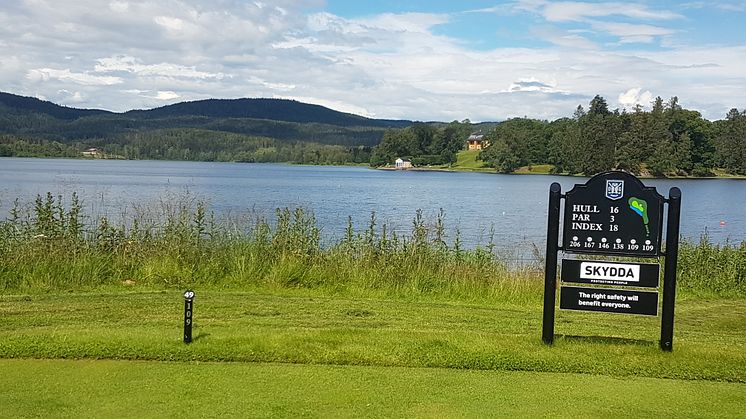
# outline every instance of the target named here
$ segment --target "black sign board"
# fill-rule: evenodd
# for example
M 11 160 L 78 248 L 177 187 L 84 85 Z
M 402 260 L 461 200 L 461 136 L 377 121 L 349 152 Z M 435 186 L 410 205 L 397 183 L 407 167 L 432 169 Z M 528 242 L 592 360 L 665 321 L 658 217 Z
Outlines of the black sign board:
M 562 243 L 564 252 L 656 257 L 661 254 L 660 245 L 662 227 L 664 198 L 652 187 L 646 187 L 636 177 L 624 172 L 607 172 L 595 176 L 582 185 L 576 185 L 565 195 L 565 205 Z
M 183 339 L 184 343 L 188 344 L 192 342 L 192 336 L 193 314 L 193 300 L 196 294 L 191 290 L 187 290 L 184 294 L 185 303 L 184 310 L 184 332 Z
M 563 286 L 560 291 L 560 308 L 563 309 L 644 315 L 656 316 L 658 305 L 658 293 L 649 291 L 627 290 L 622 290 L 602 288 L 590 288 Z
M 660 264 L 623 263 L 616 262 L 564 259 L 561 268 L 561 282 L 568 282 L 593 284 L 658 288 Z
M 661 329 L 660 348 L 665 351 L 672 351 L 679 233 L 682 192 L 676 187 L 670 188 L 668 198 L 664 198 L 653 187 L 647 187 L 633 175 L 623 172 L 607 172 L 596 175 L 583 184 L 576 185 L 564 195 L 561 185 L 555 182 L 550 185 L 549 192 L 546 251 L 545 258 L 542 340 L 547 344 L 553 344 L 558 262 L 558 252 L 572 253 L 656 258 L 664 255 L 661 313 Z M 658 288 L 659 281 L 658 264 L 640 264 L 615 260 L 603 261 L 586 261 L 570 259 L 563 261 L 561 281 L 591 284 Z M 559 308 L 567 309 L 650 315 L 657 316 L 657 292 L 637 290 L 622 290 L 603 288 L 586 288 L 562 285 Z M 667 207 L 665 249 L 661 249 L 664 206 Z M 560 236 L 560 220 L 564 225 Z M 564 199 L 564 216 L 561 205 Z

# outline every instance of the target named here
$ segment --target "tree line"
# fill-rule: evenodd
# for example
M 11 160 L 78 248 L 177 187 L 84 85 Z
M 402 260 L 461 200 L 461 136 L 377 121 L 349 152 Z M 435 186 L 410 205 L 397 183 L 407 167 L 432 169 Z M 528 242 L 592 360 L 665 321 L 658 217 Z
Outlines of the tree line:
M 67 143 L 37 138 L 28 138 L 11 135 L 0 135 L 0 157 L 82 157 L 82 151 L 92 147 L 102 150 L 102 156 L 109 158 L 202 161 L 263 162 L 286 162 L 302 164 L 367 164 L 370 160 L 371 148 L 366 146 L 346 146 L 297 141 L 285 141 L 263 137 L 256 137 L 224 132 L 194 129 L 169 129 L 143 132 L 135 132 L 113 138 L 95 138 Z
M 609 170 L 622 170 L 637 174 L 657 176 L 713 176 L 719 168 L 733 174 L 746 175 L 746 112 L 733 109 L 721 120 L 713 122 L 704 119 L 699 112 L 682 108 L 676 96 L 665 102 L 659 97 L 653 102 L 651 111 L 646 111 L 639 105 L 631 111 L 610 110 L 604 98 L 597 95 L 590 102 L 587 110 L 580 104 L 571 118 L 561 118 L 551 122 L 528 118 L 514 118 L 495 125 L 484 137 L 484 148 L 479 157 L 485 165 L 503 173 L 510 173 L 521 167 L 535 165 L 552 165 L 552 173 L 581 174 L 590 175 Z M 456 121 L 449 124 L 416 124 L 408 128 L 386 130 L 380 144 L 373 149 L 370 162 L 371 166 L 391 165 L 396 158 L 410 159 L 415 166 L 436 165 L 448 165 L 456 162 L 456 153 L 466 147 L 466 141 L 474 126 L 467 121 L 460 123 Z
M 511 119 L 500 124 L 485 137 L 491 145 L 481 153 L 479 158 L 498 171 L 507 173 L 528 165 L 550 164 L 554 173 L 583 174 L 589 175 L 613 169 L 656 176 L 712 176 L 717 168 L 735 174 L 746 175 L 746 112 L 733 109 L 721 120 L 713 122 L 704 119 L 699 112 L 682 108 L 676 96 L 665 102 L 659 97 L 653 102 L 651 111 L 645 111 L 639 105 L 630 112 L 609 109 L 604 97 L 596 96 L 591 101 L 587 110 L 579 105 L 572 118 L 563 118 L 550 122 L 524 118 Z
M 471 131 L 472 127 L 470 121 L 466 120 L 462 122 L 455 121 L 445 125 L 437 126 L 433 124 L 418 123 L 403 129 L 390 129 L 384 133 L 381 143 L 374 148 L 370 160 L 370 165 L 376 167 L 390 165 L 398 158 L 410 159 L 415 166 L 442 165 L 456 163 L 456 155 L 464 146 L 465 142 Z

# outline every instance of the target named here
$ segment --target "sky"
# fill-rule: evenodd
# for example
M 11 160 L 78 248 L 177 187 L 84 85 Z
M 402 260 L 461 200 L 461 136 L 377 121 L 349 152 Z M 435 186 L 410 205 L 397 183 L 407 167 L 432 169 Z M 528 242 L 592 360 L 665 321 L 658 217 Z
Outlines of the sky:
M 72 107 L 121 111 L 152 108 L 178 102 L 211 98 L 265 97 L 295 99 L 369 117 L 431 121 L 498 121 L 518 116 L 550 120 L 570 116 L 578 105 L 586 106 L 595 95 L 602 95 L 612 109 L 631 109 L 639 104 L 648 110 L 653 99 L 677 96 L 682 107 L 697 110 L 710 120 L 722 119 L 731 108 L 746 109 L 746 1 L 555 1 L 533 0 L 502 1 L 388 0 L 365 1 L 343 0 L 0 0 L 0 91 L 39 98 Z

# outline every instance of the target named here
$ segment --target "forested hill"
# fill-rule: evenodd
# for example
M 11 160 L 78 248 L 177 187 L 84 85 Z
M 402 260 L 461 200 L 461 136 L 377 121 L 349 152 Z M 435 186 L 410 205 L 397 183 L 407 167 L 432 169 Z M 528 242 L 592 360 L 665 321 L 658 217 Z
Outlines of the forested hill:
M 156 119 L 191 116 L 198 116 L 214 118 L 247 118 L 302 123 L 316 123 L 343 126 L 362 126 L 392 128 L 401 128 L 411 125 L 412 121 L 398 120 L 374 119 L 337 111 L 318 105 L 304 103 L 293 100 L 260 98 L 222 99 L 210 99 L 178 103 L 146 110 L 133 110 L 119 114 L 109 111 L 93 109 L 79 109 L 62 106 L 35 98 L 0 92 L 0 113 L 10 113 L 18 115 L 29 113 L 44 114 L 61 120 L 71 120 L 94 115 L 122 116 L 131 119 Z
M 411 125 L 413 121 L 373 119 L 337 111 L 318 105 L 304 103 L 293 100 L 281 99 L 253 98 L 244 98 L 240 99 L 211 99 L 178 103 L 148 110 L 135 110 L 124 113 L 128 116 L 147 118 L 158 118 L 184 116 L 200 116 L 216 118 L 249 118 L 301 123 L 317 123 L 341 126 L 365 126 L 391 128 L 401 128 Z
M 89 116 L 113 113 L 104 110 L 86 109 L 80 109 L 61 106 L 48 101 L 44 101 L 36 98 L 21 96 L 3 92 L 0 92 L 0 116 L 7 114 L 19 115 L 30 114 L 38 114 L 47 115 L 57 119 L 66 120 L 73 120 L 84 117 Z
M 197 129 L 290 141 L 311 142 L 349 146 L 372 146 L 379 143 L 385 129 L 411 126 L 412 121 L 373 119 L 337 111 L 322 106 L 281 99 L 213 99 L 179 103 L 148 110 L 134 110 L 122 113 L 116 113 L 103 110 L 79 109 L 61 106 L 47 101 L 0 92 L 0 133 L 25 138 L 49 140 L 67 143 L 106 139 L 103 143 L 120 142 L 122 136 L 167 129 L 185 131 Z

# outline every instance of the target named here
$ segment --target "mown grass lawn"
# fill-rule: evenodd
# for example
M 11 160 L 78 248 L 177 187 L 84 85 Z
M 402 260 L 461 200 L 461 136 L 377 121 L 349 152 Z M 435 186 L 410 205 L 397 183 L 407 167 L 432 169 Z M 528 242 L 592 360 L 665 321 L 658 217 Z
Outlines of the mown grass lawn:
M 455 170 L 464 171 L 489 172 L 494 174 L 495 169 L 486 166 L 486 163 L 477 159 L 481 151 L 482 150 L 462 150 L 457 153 L 457 160 L 453 167 Z
M 673 353 L 662 353 L 658 347 L 660 318 L 558 311 L 556 325 L 557 340 L 552 347 L 541 344 L 541 306 L 531 303 L 512 305 L 508 303 L 477 304 L 441 301 L 415 301 L 332 297 L 299 292 L 276 294 L 197 290 L 194 312 L 194 344 L 182 344 L 183 300 L 179 291 L 129 292 L 0 296 L 0 358 L 80 358 L 176 361 L 282 362 L 287 363 L 446 368 L 600 374 L 621 377 L 628 376 L 746 382 L 746 306 L 743 299 L 680 299 L 677 305 Z
M 132 227 L 112 226 L 105 220 L 85 233 L 79 204 L 67 211 L 50 196 L 35 203 L 35 216 L 18 217 L 0 226 L 0 416 L 122 417 L 157 416 L 411 416 L 415 417 L 502 416 L 598 417 L 602 416 L 739 417 L 746 402 L 746 304 L 743 274 L 745 245 L 681 244 L 673 354 L 659 351 L 660 317 L 557 311 L 554 346 L 541 343 L 541 269 L 530 265 L 513 270 L 488 247 L 470 250 L 444 245 L 442 217 L 429 224 L 417 212 L 411 236 L 395 236 L 384 225 L 377 231 L 374 213 L 367 230 L 355 232 L 351 225 L 342 241 L 328 248 L 320 246 L 320 231 L 313 217 L 302 210 L 278 209 L 276 223 L 213 225 L 200 204 L 192 211 L 187 204 L 174 214 L 164 207 L 165 224 L 143 227 L 135 217 Z M 194 342 L 188 346 L 182 342 L 183 289 L 196 288 Z
M 0 416 L 15 417 L 450 417 L 502 416 L 507 417 L 742 417 L 746 394 L 746 305 L 744 299 L 679 298 L 673 354 L 658 350 L 659 318 L 557 311 L 557 341 L 552 347 L 541 344 L 541 306 L 535 301 L 478 303 L 426 300 L 354 298 L 316 294 L 311 290 L 240 291 L 198 290 L 194 308 L 194 343 L 182 344 L 183 299 L 179 290 L 142 290 L 0 296 Z
M 502 371 L 458 370 L 454 369 L 248 363 L 225 363 L 88 360 L 0 360 L 0 402 L 3 417 L 366 417 L 562 417 L 585 418 L 612 417 L 742 417 L 746 393 L 746 384 L 633 377 L 622 378 L 598 375 Z
M 547 164 L 541 164 L 538 165 L 523 166 L 515 170 L 515 173 L 520 174 L 549 174 L 554 167 L 553 165 Z

